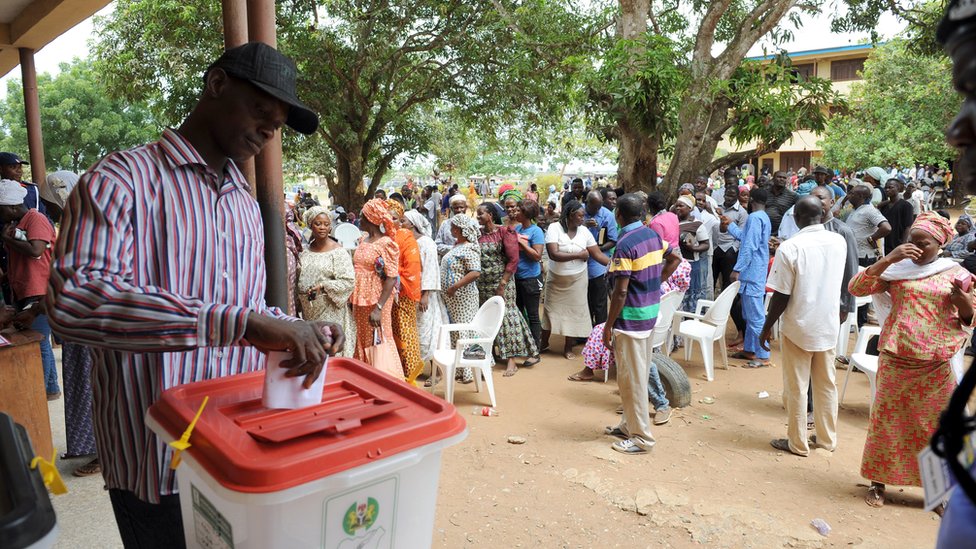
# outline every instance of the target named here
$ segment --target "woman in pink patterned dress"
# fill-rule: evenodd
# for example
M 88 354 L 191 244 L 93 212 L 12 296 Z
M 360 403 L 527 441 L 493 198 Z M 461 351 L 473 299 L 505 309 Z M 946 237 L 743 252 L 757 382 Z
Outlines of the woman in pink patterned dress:
M 952 260 L 937 257 L 954 233 L 949 222 L 934 212 L 926 212 L 918 216 L 910 230 L 910 239 L 851 280 L 849 286 L 851 294 L 858 296 L 873 295 L 882 328 L 878 347 L 880 351 L 876 397 L 872 408 L 860 471 L 862 476 L 872 481 L 864 502 L 876 508 L 885 505 L 885 484 L 921 486 L 917 455 L 927 445 L 938 424 L 938 419 L 957 384 L 949 360 L 963 346 L 971 334 L 974 314 L 974 295 L 972 289 L 965 293 L 954 279 L 959 275 L 968 273 Z

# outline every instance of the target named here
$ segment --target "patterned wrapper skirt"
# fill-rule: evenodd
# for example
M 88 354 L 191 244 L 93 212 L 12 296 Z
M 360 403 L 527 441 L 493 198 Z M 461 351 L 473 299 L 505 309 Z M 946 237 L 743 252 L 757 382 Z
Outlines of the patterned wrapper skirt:
M 91 372 L 93 363 L 91 352 L 88 347 L 76 343 L 64 342 L 62 349 L 62 365 L 66 436 L 67 447 L 66 456 L 71 457 L 92 455 L 96 453 L 95 440 L 92 419 L 92 395 Z
M 403 370 L 404 376 L 409 382 L 413 382 L 419 374 L 423 371 L 424 363 L 422 359 L 419 341 L 417 311 L 417 302 L 410 299 L 404 295 L 400 295 L 393 309 L 393 333 L 397 346 Z
M 900 358 L 883 351 L 879 359 L 876 399 L 872 407 L 860 471 L 863 477 L 872 481 L 901 486 L 921 486 L 917 455 L 929 442 L 938 425 L 940 413 L 947 405 L 956 384 L 955 377 L 948 361 L 939 362 Z

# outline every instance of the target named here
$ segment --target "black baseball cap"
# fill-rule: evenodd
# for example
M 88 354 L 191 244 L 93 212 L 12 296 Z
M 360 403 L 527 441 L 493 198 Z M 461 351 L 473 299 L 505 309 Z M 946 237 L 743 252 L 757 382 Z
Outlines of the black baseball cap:
M 295 130 L 306 135 L 314 133 L 318 126 L 318 116 L 297 98 L 296 91 L 297 69 L 295 63 L 289 58 L 274 48 L 262 42 L 250 42 L 225 51 L 207 70 L 204 79 L 212 68 L 220 68 L 233 77 L 245 80 L 290 106 L 286 124 Z
M 17 154 L 9 152 L 0 152 L 0 165 L 11 165 L 15 164 L 28 165 L 28 162 L 20 158 Z
M 974 36 L 976 21 L 976 0 L 952 0 L 948 5 L 943 18 L 936 29 L 936 39 L 939 44 L 946 46 L 964 36 Z

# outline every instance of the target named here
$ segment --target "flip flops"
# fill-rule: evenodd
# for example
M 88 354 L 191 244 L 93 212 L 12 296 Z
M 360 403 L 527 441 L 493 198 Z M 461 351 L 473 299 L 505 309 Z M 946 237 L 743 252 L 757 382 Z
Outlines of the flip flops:
M 741 367 L 749 369 L 755 369 L 769 367 L 773 364 L 767 361 L 758 360 L 754 359 L 749 361 Z

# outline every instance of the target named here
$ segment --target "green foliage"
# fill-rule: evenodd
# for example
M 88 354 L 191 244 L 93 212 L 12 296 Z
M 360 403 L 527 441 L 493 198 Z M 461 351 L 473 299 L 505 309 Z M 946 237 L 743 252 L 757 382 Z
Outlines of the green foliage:
M 849 113 L 831 117 L 821 144 L 824 151 L 824 160 L 834 167 L 853 169 L 876 165 L 906 165 L 915 162 L 944 165 L 955 157 L 955 152 L 945 142 L 944 130 L 960 108 L 963 99 L 952 87 L 950 78 L 951 68 L 948 59 L 943 56 L 924 55 L 911 51 L 905 40 L 894 40 L 876 49 L 866 62 L 862 80 L 852 85 Z
M 110 99 L 103 84 L 88 61 L 75 59 L 72 63 L 61 63 L 59 74 L 53 77 L 45 72 L 38 76 L 38 92 L 41 110 L 41 126 L 45 147 L 45 159 L 48 170 L 65 169 L 80 173 L 107 153 L 136 146 L 156 139 L 160 130 L 145 104 L 120 102 Z M 0 149 L 27 153 L 27 140 L 22 89 L 20 81 L 13 80 L 8 83 L 6 98 L 0 105 Z
M 872 42 L 878 41 L 879 37 L 876 32 L 878 21 L 883 14 L 891 13 L 908 24 L 905 34 L 911 50 L 917 53 L 936 56 L 942 54 L 942 48 L 936 43 L 934 30 L 944 13 L 949 0 L 846 0 L 847 10 L 843 16 L 835 18 L 832 22 L 832 31 L 837 32 L 847 32 L 866 31 L 871 33 Z
M 688 73 L 681 58 L 683 53 L 676 42 L 667 37 L 648 32 L 636 40 L 617 39 L 605 54 L 599 68 L 588 77 L 592 100 L 587 114 L 596 134 L 612 134 L 611 129 L 618 120 L 625 119 L 633 126 L 649 134 L 656 134 L 666 138 L 672 137 L 677 133 L 681 94 L 688 84 Z
M 844 106 L 845 102 L 833 89 L 830 81 L 815 77 L 797 81 L 792 72 L 789 57 L 782 56 L 767 64 L 749 60 L 742 64 L 730 80 L 716 83 L 720 93 L 728 98 L 732 106 L 732 122 L 729 134 L 730 141 L 738 146 L 754 140 L 759 142 L 760 146 L 773 144 L 777 147 L 788 140 L 796 129 L 806 129 L 820 132 L 825 128 L 827 121 L 827 109 L 831 106 Z

